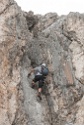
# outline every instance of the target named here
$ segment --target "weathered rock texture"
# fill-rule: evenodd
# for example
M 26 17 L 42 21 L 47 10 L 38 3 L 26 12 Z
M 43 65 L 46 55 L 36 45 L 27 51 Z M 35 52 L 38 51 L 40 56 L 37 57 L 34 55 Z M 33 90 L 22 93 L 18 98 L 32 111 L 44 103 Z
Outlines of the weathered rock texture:
M 2 0 L 0 3 L 0 125 L 84 125 L 84 63 L 83 65 L 84 59 L 84 14 L 74 13 L 70 13 L 66 16 L 59 17 L 56 13 L 50 13 L 43 16 L 39 15 L 34 15 L 33 12 L 23 12 L 19 6 L 12 0 Z M 36 97 L 37 91 L 31 88 L 31 82 L 33 75 L 29 79 L 27 76 L 30 70 L 30 68 L 38 65 L 43 62 L 45 62 L 48 66 L 50 71 L 49 75 L 47 79 L 47 85 L 45 85 L 43 89 L 42 100 L 41 102 L 38 102 Z

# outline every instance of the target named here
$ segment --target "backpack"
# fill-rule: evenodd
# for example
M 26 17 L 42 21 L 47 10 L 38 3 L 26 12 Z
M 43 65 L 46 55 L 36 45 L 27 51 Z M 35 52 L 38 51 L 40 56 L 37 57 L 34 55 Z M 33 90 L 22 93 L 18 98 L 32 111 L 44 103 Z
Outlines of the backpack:
M 42 65 L 41 70 L 41 74 L 45 76 L 47 76 L 49 72 L 48 68 L 47 67 L 43 67 Z

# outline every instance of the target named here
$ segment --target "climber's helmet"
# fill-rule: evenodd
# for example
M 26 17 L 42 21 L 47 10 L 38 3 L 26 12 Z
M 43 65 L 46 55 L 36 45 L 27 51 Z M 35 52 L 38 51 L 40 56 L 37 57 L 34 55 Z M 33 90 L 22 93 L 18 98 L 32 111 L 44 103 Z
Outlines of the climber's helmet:
M 46 64 L 44 63 L 42 63 L 42 66 L 46 67 Z

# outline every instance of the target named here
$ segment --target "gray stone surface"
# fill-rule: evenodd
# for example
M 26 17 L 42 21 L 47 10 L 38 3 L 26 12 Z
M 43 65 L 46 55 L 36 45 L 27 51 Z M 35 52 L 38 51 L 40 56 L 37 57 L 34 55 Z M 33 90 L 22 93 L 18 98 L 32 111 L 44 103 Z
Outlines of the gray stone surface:
M 84 18 L 84 14 L 74 13 L 70 13 L 66 16 L 59 17 L 56 13 L 49 13 L 43 16 L 41 15 L 36 15 L 32 12 L 23 12 L 19 6 L 12 0 L 3 0 L 0 3 L 0 125 L 84 125 L 84 63 L 83 65 L 84 59 Z M 31 67 L 35 67 L 43 62 L 47 63 L 50 73 L 46 80 L 46 84 L 43 89 L 42 97 L 42 101 L 39 102 L 37 99 L 37 89 L 31 89 L 31 82 L 33 75 L 29 78 L 27 76 L 30 71 Z

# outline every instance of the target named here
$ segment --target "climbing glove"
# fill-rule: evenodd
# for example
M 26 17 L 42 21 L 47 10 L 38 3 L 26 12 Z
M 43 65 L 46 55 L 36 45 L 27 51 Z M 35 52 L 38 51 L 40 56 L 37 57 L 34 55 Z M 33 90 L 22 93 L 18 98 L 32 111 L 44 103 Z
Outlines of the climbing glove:
M 30 77 L 31 73 L 30 74 L 29 72 L 28 77 Z

